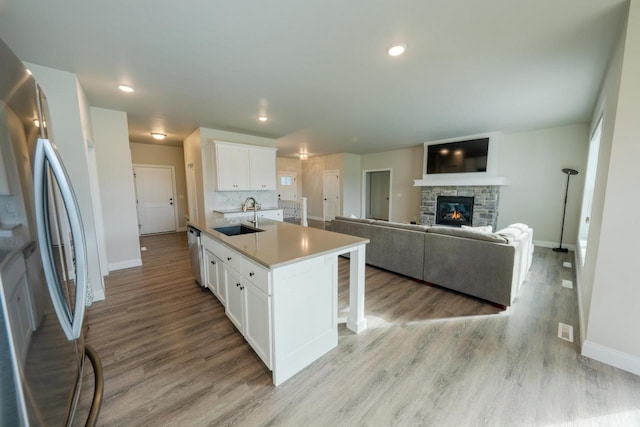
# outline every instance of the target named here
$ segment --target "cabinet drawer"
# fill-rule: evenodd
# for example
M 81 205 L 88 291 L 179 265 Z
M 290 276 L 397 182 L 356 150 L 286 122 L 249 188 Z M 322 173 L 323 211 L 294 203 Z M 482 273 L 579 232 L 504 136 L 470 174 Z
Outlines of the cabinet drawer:
M 241 271 L 242 258 L 243 258 L 240 254 L 229 248 L 220 244 L 218 250 L 220 252 L 215 254 L 218 255 L 225 265 L 227 265 L 234 269 L 237 273 Z
M 259 289 L 268 295 L 271 295 L 271 289 L 269 279 L 269 270 L 261 266 L 256 263 L 243 257 L 241 269 L 241 274 L 243 278 L 251 282 Z

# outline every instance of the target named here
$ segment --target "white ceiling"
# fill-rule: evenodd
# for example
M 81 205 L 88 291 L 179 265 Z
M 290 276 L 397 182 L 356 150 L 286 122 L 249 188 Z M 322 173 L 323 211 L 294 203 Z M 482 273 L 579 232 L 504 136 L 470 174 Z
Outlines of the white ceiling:
M 589 121 L 609 56 L 626 17 L 627 0 L 303 0 L 244 1 L 240 0 L 120 0 L 98 1 L 76 0 L 0 0 L 0 36 L 24 61 L 76 73 L 91 105 L 128 112 L 130 141 L 152 143 L 149 132 L 162 131 L 169 135 L 166 143 L 178 143 L 199 126 L 278 138 L 279 155 L 290 156 L 306 149 L 311 156 L 341 152 L 366 153 L 416 145 L 426 141 L 497 130 L 520 130 Z M 403 57 L 391 58 L 385 52 L 392 42 L 405 42 L 409 48 Z M 128 95 L 116 90 L 119 83 L 132 84 L 137 91 Z M 271 119 L 265 124 L 255 120 L 262 112 Z

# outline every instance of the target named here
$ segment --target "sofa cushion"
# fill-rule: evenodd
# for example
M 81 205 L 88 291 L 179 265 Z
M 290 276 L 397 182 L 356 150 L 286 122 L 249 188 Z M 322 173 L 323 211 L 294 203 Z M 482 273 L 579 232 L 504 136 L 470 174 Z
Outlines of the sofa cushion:
M 371 224 L 375 221 L 374 220 L 368 219 L 356 218 L 340 216 L 336 216 L 335 219 L 338 220 L 348 221 L 355 222 L 370 224 Z
M 401 223 L 386 221 L 378 220 L 374 220 L 373 224 L 381 226 L 389 227 L 408 230 L 425 232 L 429 227 L 425 225 L 409 224 Z
M 427 230 L 428 233 L 433 233 L 466 238 L 504 244 L 508 243 L 508 241 L 505 237 L 492 233 L 484 233 L 472 230 L 473 229 L 465 229 L 456 227 L 434 226 Z

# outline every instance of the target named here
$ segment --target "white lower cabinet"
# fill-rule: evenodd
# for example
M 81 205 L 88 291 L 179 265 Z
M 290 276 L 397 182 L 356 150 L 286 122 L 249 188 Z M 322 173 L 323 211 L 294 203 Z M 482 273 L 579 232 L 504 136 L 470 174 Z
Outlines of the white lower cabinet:
M 229 265 L 224 264 L 225 279 L 227 290 L 227 297 L 226 312 L 227 316 L 244 337 L 268 368 L 272 370 L 271 315 L 271 296 L 266 293 L 269 289 L 269 271 L 259 266 L 238 254 L 234 255 L 241 258 L 241 274 Z
M 220 301 L 224 306 L 226 303 L 226 289 L 224 285 L 224 278 L 222 268 L 223 263 L 220 258 L 208 249 L 206 247 L 204 250 L 205 257 L 204 258 L 206 272 L 205 282 L 206 286 Z
M 244 334 L 244 301 L 242 280 L 241 275 L 228 265 L 224 265 L 226 287 L 227 289 L 227 297 L 226 312 L 227 316 L 240 332 Z

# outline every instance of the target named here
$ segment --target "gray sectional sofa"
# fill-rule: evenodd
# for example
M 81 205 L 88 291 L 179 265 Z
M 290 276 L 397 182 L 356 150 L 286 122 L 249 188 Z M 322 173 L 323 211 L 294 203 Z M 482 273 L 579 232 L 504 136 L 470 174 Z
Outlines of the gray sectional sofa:
M 370 242 L 366 249 L 366 264 L 381 268 L 413 278 L 480 298 L 505 307 L 512 304 L 531 264 L 533 252 L 533 230 L 522 224 L 516 224 L 494 233 L 472 228 L 461 228 L 441 226 L 424 226 L 354 218 L 338 217 L 331 223 L 331 231 L 368 238 Z

